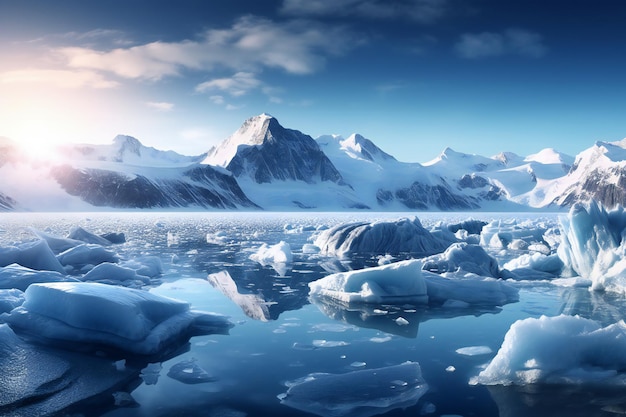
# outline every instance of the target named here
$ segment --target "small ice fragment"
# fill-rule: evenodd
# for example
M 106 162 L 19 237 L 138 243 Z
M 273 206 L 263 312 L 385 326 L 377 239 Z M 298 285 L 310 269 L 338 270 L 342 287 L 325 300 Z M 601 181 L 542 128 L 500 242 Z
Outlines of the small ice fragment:
M 457 369 L 453 366 L 449 366 L 445 369 L 447 373 L 448 372 L 455 372 L 456 370 Z
M 461 355 L 470 356 L 474 356 L 488 354 L 492 353 L 492 349 L 487 346 L 472 346 L 468 347 L 458 348 L 455 352 Z
M 374 314 L 379 315 L 385 315 L 389 313 L 389 311 L 378 309 L 374 309 L 373 312 Z
M 114 405 L 118 407 L 135 407 L 139 405 L 133 397 L 127 392 L 119 391 L 112 394 L 114 399 Z
M 389 336 L 385 336 L 387 337 L 374 337 L 370 338 L 370 341 L 376 343 L 384 343 L 392 340 L 393 339 Z
M 364 367 L 366 366 L 366 362 L 356 361 L 352 363 L 351 362 L 350 366 L 355 368 L 359 368 Z
M 398 325 L 403 326 L 404 326 L 409 324 L 409 321 L 402 317 L 398 317 L 395 321 Z
M 116 361 L 113 364 L 115 367 L 117 371 L 123 371 L 127 368 L 125 367 L 126 363 L 126 360 L 124 359 Z
M 273 333 L 278 334 L 282 334 L 288 332 L 283 328 L 278 328 L 273 330 Z
M 196 359 L 193 358 L 189 360 L 179 362 L 171 367 L 167 375 L 171 378 L 186 384 L 195 384 L 214 381 L 214 378 L 210 374 L 196 363 Z
M 155 385 L 158 381 L 162 367 L 160 363 L 151 363 L 141 370 L 140 376 L 143 380 L 146 385 Z
M 338 347 L 345 346 L 349 345 L 349 343 L 344 341 L 339 341 L 319 340 L 314 340 L 313 342 L 313 346 L 316 347 Z
M 436 412 L 436 407 L 433 403 L 427 402 L 429 403 L 424 404 L 420 412 L 420 415 L 433 414 Z

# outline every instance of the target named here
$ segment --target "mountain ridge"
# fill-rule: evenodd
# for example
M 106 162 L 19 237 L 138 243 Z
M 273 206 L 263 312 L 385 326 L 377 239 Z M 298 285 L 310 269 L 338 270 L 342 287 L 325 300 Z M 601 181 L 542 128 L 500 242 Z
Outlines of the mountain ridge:
M 392 211 L 432 210 L 482 210 L 497 211 L 558 210 L 592 197 L 608 207 L 626 203 L 626 154 L 626 139 L 615 142 L 598 141 L 574 157 L 548 147 L 525 157 L 504 151 L 491 157 L 460 152 L 447 147 L 435 158 L 425 163 L 400 162 L 369 139 L 355 132 L 346 138 L 337 135 L 324 135 L 314 139 L 300 131 L 283 127 L 274 116 L 264 113 L 246 120 L 239 129 L 217 146 L 200 155 L 190 156 L 148 147 L 132 136 L 117 135 L 110 145 L 64 145 L 59 148 L 60 161 L 37 164 L 22 152 L 15 151 L 16 144 L 5 137 L 0 143 L 0 210 L 29 210 L 33 211 L 112 208 L 123 209 L 145 208 L 162 209 L 175 208 L 236 210 L 240 209 L 291 210 L 369 210 Z M 37 185 L 30 195 L 26 191 L 31 183 Z M 41 191 L 42 198 L 38 204 L 37 191 Z

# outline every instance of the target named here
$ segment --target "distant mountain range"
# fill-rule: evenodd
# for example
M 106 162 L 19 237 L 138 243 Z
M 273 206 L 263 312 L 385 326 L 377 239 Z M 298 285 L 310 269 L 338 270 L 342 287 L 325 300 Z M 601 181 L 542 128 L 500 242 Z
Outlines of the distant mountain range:
M 490 157 L 461 153 L 447 148 L 433 160 L 424 164 L 401 162 L 381 149 L 372 141 L 358 134 L 345 137 L 330 135 L 313 138 L 299 131 L 285 128 L 273 116 L 263 114 L 247 119 L 238 130 L 218 146 L 201 155 L 186 156 L 145 146 L 131 136 L 117 136 L 110 145 L 64 145 L 48 158 L 36 158 L 7 138 L 0 138 L 0 210 L 63 211 L 116 209 L 261 210 L 285 211 L 298 210 L 342 211 L 351 210 L 396 211 L 430 210 L 461 211 L 483 210 L 498 211 L 555 210 L 592 198 L 609 207 L 626 204 L 626 139 L 620 142 L 597 142 L 590 148 L 573 157 L 549 148 L 525 157 L 506 152 Z

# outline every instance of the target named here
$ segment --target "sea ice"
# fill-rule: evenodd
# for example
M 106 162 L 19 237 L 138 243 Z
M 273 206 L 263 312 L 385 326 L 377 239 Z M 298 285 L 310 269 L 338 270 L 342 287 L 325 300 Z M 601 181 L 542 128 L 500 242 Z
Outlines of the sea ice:
M 96 266 L 82 277 L 82 281 L 96 281 L 101 283 L 117 285 L 134 286 L 139 283 L 141 285 L 150 283 L 150 279 L 148 277 L 137 274 L 136 270 L 124 267 L 116 264 L 105 262 Z
M 359 302 L 374 303 L 404 303 L 408 302 L 420 304 L 425 304 L 428 300 L 425 282 L 422 278 L 421 272 L 422 262 L 413 260 L 409 260 L 387 265 L 371 268 L 334 274 L 309 283 L 310 295 L 328 297 L 347 303 Z
M 13 309 L 21 305 L 24 301 L 24 293 L 17 289 L 0 289 L 0 314 L 2 313 L 9 312 Z
M 83 266 L 88 265 L 97 265 L 106 262 L 113 263 L 118 262 L 119 258 L 116 254 L 100 245 L 94 244 L 82 244 L 71 248 L 57 255 L 57 258 L 62 265 L 69 266 L 79 269 Z
M 393 221 L 377 221 L 372 223 L 360 222 L 339 225 L 324 231 L 316 238 L 314 244 L 320 248 L 322 254 L 343 257 L 355 253 L 363 253 L 375 255 L 388 255 L 411 254 L 417 256 L 427 256 L 444 251 L 456 239 L 451 232 L 452 240 L 445 239 L 425 229 L 417 217 L 412 218 L 404 218 Z
M 93 244 L 101 246 L 108 246 L 112 244 L 111 241 L 101 236 L 96 235 L 86 230 L 81 227 L 74 227 L 71 231 L 67 238 L 69 239 L 81 241 L 88 244 Z
M 343 416 L 358 417 L 366 417 L 385 413 L 396 408 L 405 408 L 416 404 L 429 388 L 423 378 L 419 364 L 415 362 L 406 362 L 399 365 L 385 367 L 381 368 L 352 371 L 344 374 L 311 374 L 299 380 L 287 384 L 288 388 L 287 392 L 279 396 L 281 403 L 293 408 L 325 417 L 339 417 Z
M 554 317 L 529 318 L 515 322 L 509 329 L 497 354 L 484 370 L 477 376 L 470 380 L 470 384 L 498 385 L 550 383 L 559 384 L 618 384 L 622 385 L 626 383 L 626 325 L 623 321 L 604 327 L 595 321 L 577 316 L 562 315 Z
M 168 372 L 167 376 L 186 384 L 194 384 L 210 382 L 215 380 L 207 371 L 198 365 L 196 359 L 192 357 L 192 359 L 179 362 L 173 365 Z
M 466 272 L 473 273 L 477 275 L 497 278 L 501 276 L 497 260 L 488 254 L 481 246 L 469 244 L 463 242 L 451 244 L 443 253 L 430 256 L 422 260 L 424 262 L 423 269 L 429 271 L 441 274 L 447 272 Z
M 54 271 L 65 274 L 65 270 L 52 251 L 45 240 L 37 240 L 35 241 L 23 243 L 16 246 L 0 247 L 0 268 L 12 264 L 18 264 L 31 269 L 38 270 Z
M 544 238 L 547 228 L 540 224 L 528 223 L 521 224 L 514 220 L 494 220 L 483 227 L 480 237 L 480 242 L 481 246 L 499 249 L 507 249 L 515 241 L 521 240 L 528 244 L 545 243 Z M 520 246 L 520 242 L 514 244 Z
M 140 354 L 155 354 L 192 332 L 197 321 L 206 328 L 207 320 L 227 331 L 231 324 L 225 317 L 204 313 L 191 311 L 188 303 L 160 296 L 144 291 L 95 283 L 67 283 L 32 284 L 25 290 L 25 302 L 9 314 L 3 314 L 2 318 L 15 330 L 49 343 L 60 342 L 65 345 L 80 343 L 92 345 L 102 345 Z
M 0 289 L 9 289 L 13 288 L 25 291 L 32 283 L 61 282 L 76 282 L 80 280 L 55 271 L 41 271 L 28 268 L 15 264 L 4 267 L 0 267 Z
M 463 277 L 450 278 L 422 270 L 422 262 L 418 260 L 400 261 L 393 264 L 334 274 L 309 283 L 310 295 L 334 299 L 344 303 L 399 304 L 406 303 L 443 305 L 448 301 L 462 302 L 465 306 L 474 305 L 501 305 L 518 300 L 518 290 L 499 279 L 485 278 L 469 274 Z
M 489 354 L 493 352 L 491 348 L 487 346 L 470 346 L 466 347 L 460 348 L 455 351 L 458 354 L 466 356 L 475 356 Z
M 619 206 L 612 210 L 608 211 L 592 200 L 585 204 L 578 203 L 571 207 L 567 217 L 560 217 L 563 240 L 557 252 L 565 266 L 565 271 L 592 280 L 592 289 L 622 293 L 626 293 L 626 238 L 626 213 L 623 208 Z

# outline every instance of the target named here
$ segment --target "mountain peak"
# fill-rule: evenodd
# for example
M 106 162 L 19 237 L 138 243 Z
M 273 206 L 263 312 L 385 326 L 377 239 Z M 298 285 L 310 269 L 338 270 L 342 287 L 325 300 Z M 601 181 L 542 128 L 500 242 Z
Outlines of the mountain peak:
M 344 140 L 339 141 L 342 148 L 353 152 L 370 161 L 379 160 L 396 160 L 394 157 L 386 153 L 376 145 L 372 141 L 357 133 L 354 133 Z

